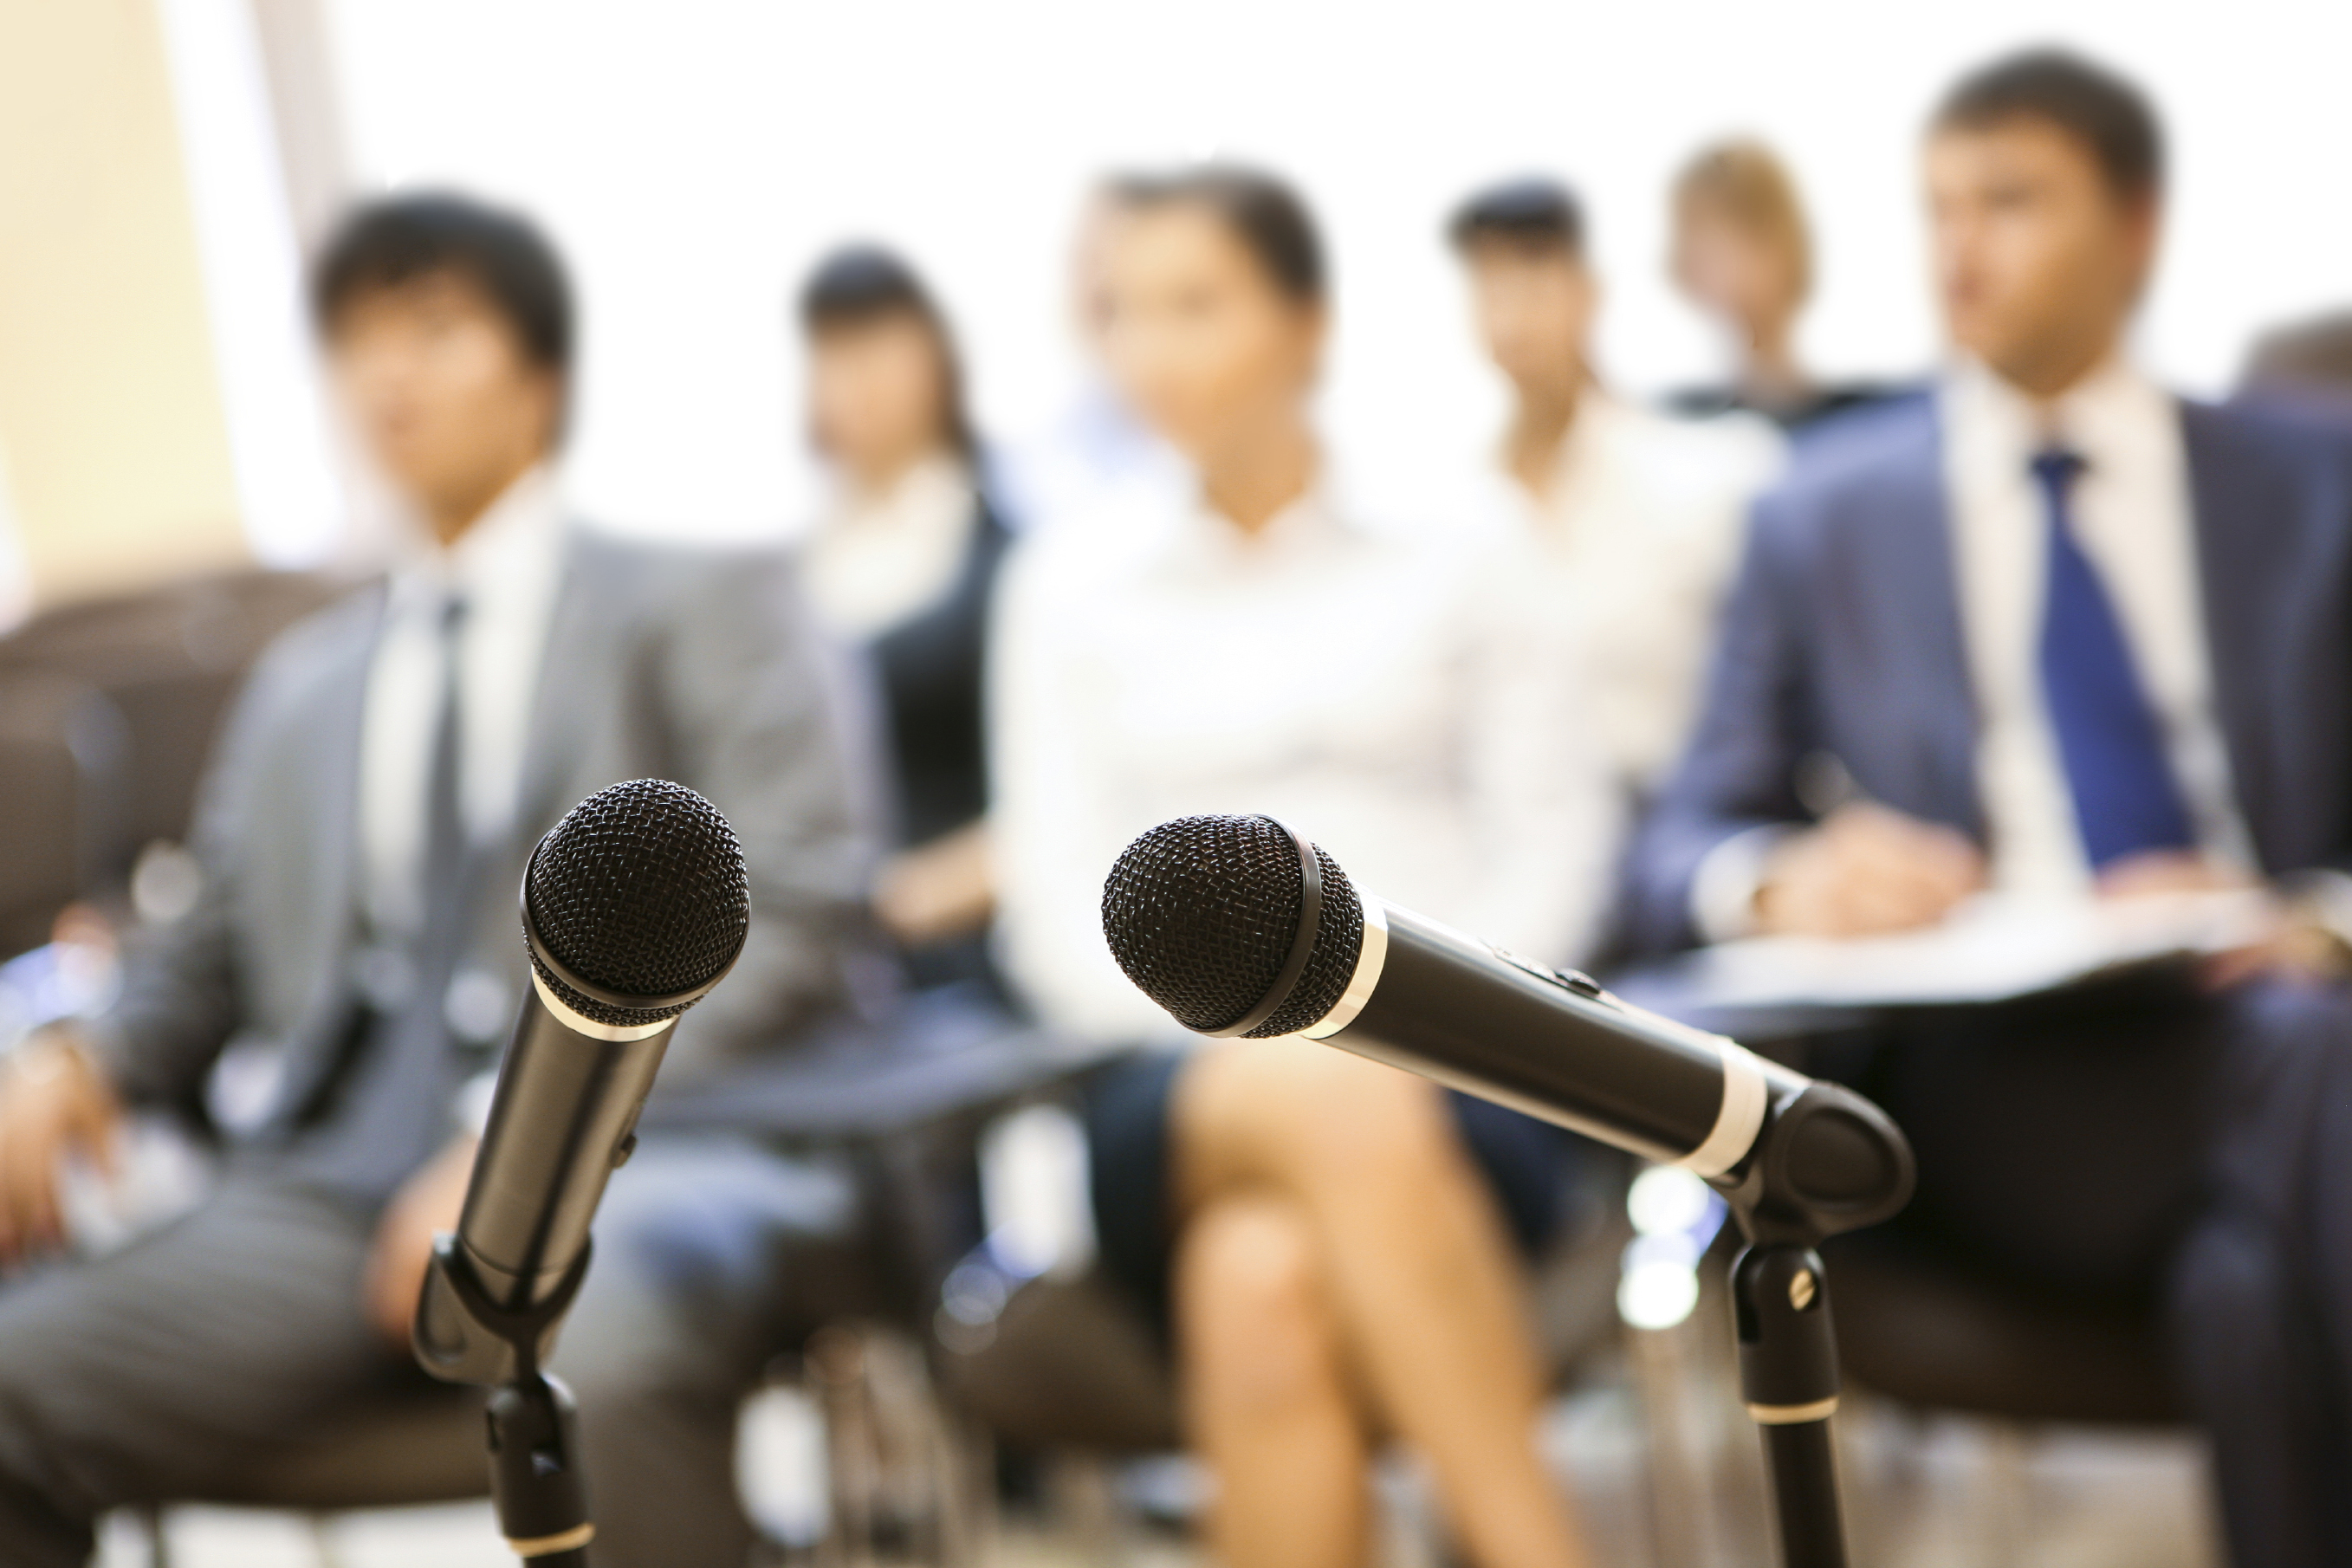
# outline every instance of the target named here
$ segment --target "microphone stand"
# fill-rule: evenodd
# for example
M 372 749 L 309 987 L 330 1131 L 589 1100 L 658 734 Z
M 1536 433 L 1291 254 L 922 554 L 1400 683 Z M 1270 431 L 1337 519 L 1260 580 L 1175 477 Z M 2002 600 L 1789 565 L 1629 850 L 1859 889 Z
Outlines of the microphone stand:
M 571 1305 L 587 1274 L 592 1251 L 585 1247 L 554 1289 L 544 1300 L 519 1310 L 494 1301 L 453 1235 L 437 1236 L 431 1267 L 471 1329 L 506 1347 L 506 1374 L 491 1384 L 486 1412 L 494 1502 L 509 1548 L 533 1568 L 587 1568 L 593 1531 L 579 1467 L 574 1400 L 565 1384 L 540 1369 L 541 1352 L 553 1327 Z
M 1784 1568 L 1846 1568 L 1848 1559 L 1830 1422 L 1838 1404 L 1840 1379 L 1826 1272 L 1817 1248 L 1828 1237 L 1885 1218 L 1907 1200 L 1915 1175 L 1910 1150 L 1897 1129 L 1876 1109 L 1835 1085 L 1816 1083 L 1772 1106 L 1768 1125 L 1743 1164 L 1709 1183 L 1724 1196 L 1748 1243 L 1732 1265 L 1730 1285 L 1743 1401 L 1761 1433 Z

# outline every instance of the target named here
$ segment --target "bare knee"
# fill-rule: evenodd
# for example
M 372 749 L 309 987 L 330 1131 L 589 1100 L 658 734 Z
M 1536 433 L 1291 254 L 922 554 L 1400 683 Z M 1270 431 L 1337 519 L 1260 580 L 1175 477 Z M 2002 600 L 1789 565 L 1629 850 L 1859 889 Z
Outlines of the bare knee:
M 1249 1195 L 1212 1203 L 1187 1223 L 1178 1242 L 1175 1267 L 1178 1314 L 1188 1393 L 1197 1415 L 1208 1419 L 1259 1419 L 1337 1395 L 1339 1355 L 1335 1321 L 1312 1232 L 1297 1209 L 1277 1197 Z
M 1306 1197 L 1415 1187 L 1456 1173 L 1463 1154 L 1438 1088 L 1402 1071 L 1311 1042 L 1279 1040 L 1228 1047 L 1202 1055 L 1181 1084 L 1174 1124 L 1181 1181 L 1189 1198 L 1202 1202 L 1233 1187 L 1259 1183 Z

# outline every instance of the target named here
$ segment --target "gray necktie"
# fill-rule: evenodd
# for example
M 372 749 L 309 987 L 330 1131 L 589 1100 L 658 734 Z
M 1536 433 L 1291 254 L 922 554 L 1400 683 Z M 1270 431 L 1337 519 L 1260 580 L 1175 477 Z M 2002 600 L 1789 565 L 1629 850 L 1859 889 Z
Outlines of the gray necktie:
M 446 1015 L 446 996 L 457 966 L 468 950 L 479 858 L 468 842 L 462 813 L 463 648 L 464 601 L 454 596 L 438 610 L 442 682 L 428 765 L 424 845 L 417 879 L 421 921 L 405 943 L 410 986 L 392 1008 L 359 1014 L 324 1121 L 303 1139 L 294 1164 L 299 1176 L 367 1205 L 380 1204 L 449 1136 L 449 1108 L 459 1074 Z

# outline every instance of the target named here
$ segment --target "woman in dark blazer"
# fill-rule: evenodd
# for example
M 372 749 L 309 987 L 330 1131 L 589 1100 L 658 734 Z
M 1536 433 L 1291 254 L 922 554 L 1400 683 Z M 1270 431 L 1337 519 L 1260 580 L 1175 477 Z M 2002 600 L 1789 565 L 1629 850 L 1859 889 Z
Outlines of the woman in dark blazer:
M 837 635 L 866 652 L 879 689 L 882 731 L 893 769 L 897 844 L 876 885 L 875 911 L 904 950 L 910 978 L 922 988 L 967 981 L 995 991 L 984 939 L 994 899 L 986 837 L 987 785 L 982 710 L 982 667 L 995 575 L 1011 537 L 974 479 L 975 444 L 963 405 L 960 367 L 949 326 L 921 280 L 901 258 L 881 248 L 859 245 L 833 251 L 814 270 L 800 295 L 799 316 L 807 338 L 811 440 L 830 468 L 834 487 L 806 547 L 806 580 L 820 615 Z

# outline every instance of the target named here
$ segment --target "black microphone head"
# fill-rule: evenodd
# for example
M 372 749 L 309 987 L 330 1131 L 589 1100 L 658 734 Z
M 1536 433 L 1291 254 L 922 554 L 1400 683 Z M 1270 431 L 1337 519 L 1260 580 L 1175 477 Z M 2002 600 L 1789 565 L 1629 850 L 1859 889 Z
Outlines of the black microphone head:
M 1165 822 L 1135 839 L 1118 859 L 1105 885 L 1102 910 L 1105 934 L 1114 955 L 1129 979 L 1185 1027 L 1203 1034 L 1230 1030 L 1269 1000 L 1298 935 L 1304 907 L 1304 875 L 1297 841 L 1276 820 L 1264 816 L 1202 815 Z M 1261 1023 L 1243 1032 L 1243 1037 L 1265 1038 L 1293 1033 L 1322 1018 L 1339 1001 L 1354 974 L 1363 932 L 1362 905 L 1346 875 L 1319 847 L 1311 847 L 1319 868 L 1323 901 L 1312 948 L 1297 980 Z
M 571 1009 L 596 1022 L 621 1027 L 642 1026 L 680 1014 L 721 978 L 741 950 L 751 921 L 748 881 L 740 845 L 725 817 L 698 793 L 668 781 L 646 778 L 613 784 L 576 805 L 535 847 L 523 885 L 524 919 L 532 963 L 551 990 Z

